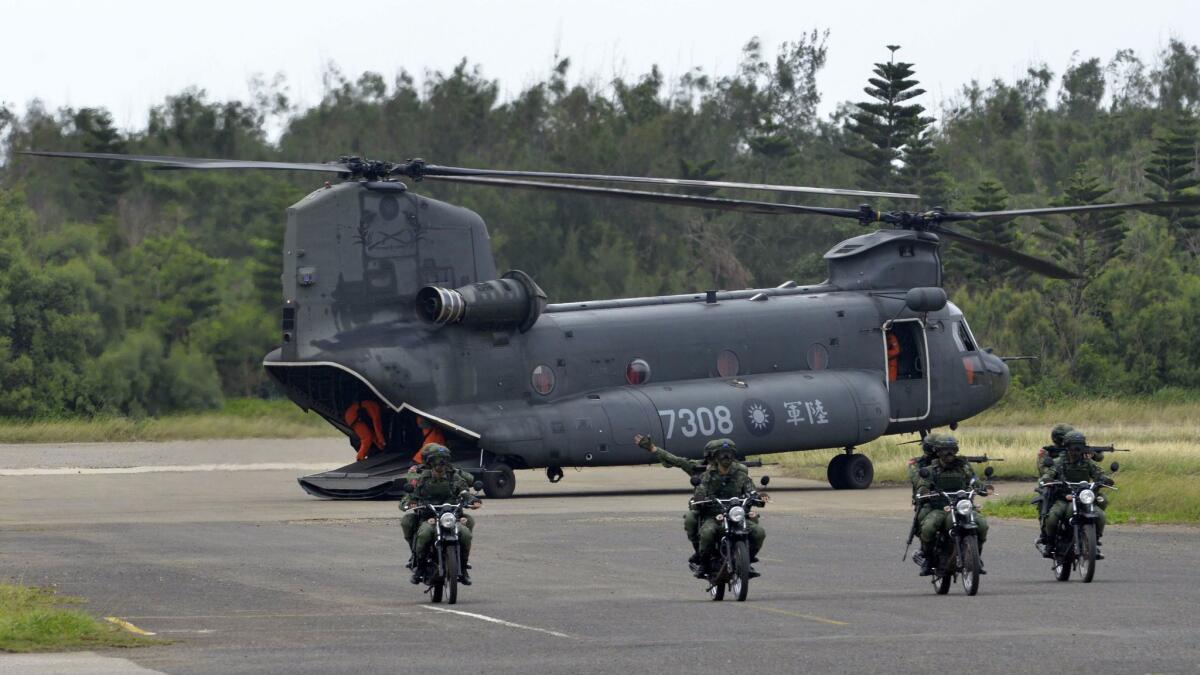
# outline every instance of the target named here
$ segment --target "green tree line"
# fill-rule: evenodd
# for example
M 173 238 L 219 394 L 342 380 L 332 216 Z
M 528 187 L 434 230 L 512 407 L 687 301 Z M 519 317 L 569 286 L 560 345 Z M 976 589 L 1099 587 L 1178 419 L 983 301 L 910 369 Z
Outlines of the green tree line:
M 922 195 L 921 207 L 974 210 L 1199 196 L 1197 114 L 1200 110 L 1200 49 L 1176 40 L 1151 56 L 1123 50 L 1106 59 L 1076 57 L 1058 73 L 1038 63 L 1014 81 L 968 82 L 937 108 L 920 86 L 920 64 L 906 63 L 899 45 L 881 46 L 879 64 L 864 76 L 864 100 L 841 103 L 832 115 L 820 116 L 817 78 L 826 61 L 826 33 L 812 30 L 768 53 L 756 39 L 747 44 L 737 69 L 723 76 L 696 68 L 669 82 L 657 68 L 633 78 L 581 85 L 564 58 L 542 80 L 505 99 L 481 66 L 463 61 L 448 73 L 349 76 L 330 66 L 321 102 L 304 108 L 289 101 L 283 81 L 257 81 L 248 100 L 214 101 L 198 88 L 182 91 L 150 109 L 145 129 L 120 131 L 107 110 L 87 107 L 50 110 L 34 100 L 20 116 L 0 106 L 0 416 L 25 417 L 153 414 L 218 405 L 225 396 L 271 396 L 260 358 L 276 345 L 284 209 L 317 185 L 312 174 L 265 172 L 157 172 L 117 163 L 53 161 L 19 155 L 25 148 L 318 162 L 350 155 L 396 160 L 419 156 L 440 164 L 906 190 Z M 952 244 L 943 247 L 947 290 L 969 318 L 978 338 L 1001 354 L 1039 357 L 1014 366 L 1016 396 L 1131 394 L 1200 390 L 1200 214 L 1181 209 L 961 224 L 972 235 L 1047 258 L 1079 274 L 1078 281 L 1048 280 Z M 821 255 L 838 241 L 864 231 L 853 221 L 708 212 L 583 197 L 497 191 L 492 187 L 423 184 L 417 190 L 477 210 L 489 224 L 499 266 L 529 271 L 556 301 L 776 285 L 789 279 L 815 283 L 825 277 Z M 912 208 L 912 203 L 876 201 L 875 209 Z M 827 197 L 821 204 L 857 205 Z

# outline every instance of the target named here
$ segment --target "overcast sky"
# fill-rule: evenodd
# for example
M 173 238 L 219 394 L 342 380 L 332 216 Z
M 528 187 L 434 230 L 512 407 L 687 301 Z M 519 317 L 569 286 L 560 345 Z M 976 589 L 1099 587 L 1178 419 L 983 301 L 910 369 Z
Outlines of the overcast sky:
M 1032 63 L 1045 62 L 1059 75 L 1073 58 L 1110 57 L 1120 48 L 1131 48 L 1150 62 L 1171 37 L 1200 44 L 1200 1 L 938 1 L 710 2 L 706 0 L 612 0 L 584 2 L 536 0 L 407 2 L 369 2 L 210 0 L 186 4 L 166 1 L 0 0 L 0 101 L 20 111 L 35 97 L 52 107 L 106 106 L 122 128 L 142 128 L 149 106 L 188 86 L 202 87 L 215 99 L 246 98 L 251 76 L 285 74 L 293 100 L 309 105 L 321 99 L 323 65 L 333 61 L 347 76 L 373 69 L 389 80 L 402 68 L 418 76 L 427 70 L 448 70 L 463 57 L 482 65 L 485 76 L 499 81 L 506 97 L 547 76 L 557 54 L 571 58 L 573 78 L 607 82 L 615 75 L 635 77 L 657 63 L 670 80 L 697 65 L 716 75 L 731 74 L 748 39 L 758 35 L 771 55 L 779 44 L 814 28 L 830 29 L 828 62 L 819 79 L 825 113 L 842 100 L 858 100 L 873 62 L 888 58 L 884 44 L 902 44 L 901 58 L 914 62 L 931 108 L 972 79 L 1015 79 Z

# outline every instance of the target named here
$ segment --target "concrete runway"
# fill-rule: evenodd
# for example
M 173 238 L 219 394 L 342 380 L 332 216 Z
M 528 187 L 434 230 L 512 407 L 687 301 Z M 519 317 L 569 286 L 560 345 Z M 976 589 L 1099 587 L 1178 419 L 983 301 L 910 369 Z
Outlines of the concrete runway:
M 408 579 L 395 502 L 325 502 L 302 494 L 295 476 L 344 463 L 350 453 L 342 442 L 322 440 L 39 446 L 0 446 L 0 578 L 87 597 L 89 609 L 178 641 L 168 646 L 103 653 L 106 662 L 170 673 L 353 672 L 617 672 L 696 673 L 735 669 L 759 673 L 807 671 L 911 672 L 948 669 L 982 672 L 1194 672 L 1200 668 L 1196 606 L 1200 603 L 1200 530 L 1185 528 L 1111 527 L 1095 583 L 1058 583 L 1032 547 L 1033 523 L 994 520 L 984 556 L 988 569 L 978 597 L 965 597 L 959 585 L 940 598 L 910 562 L 900 562 L 910 518 L 907 487 L 836 493 L 820 483 L 772 478 L 773 501 L 762 514 L 768 537 L 748 601 L 713 603 L 686 570 L 687 544 L 680 519 L 690 488 L 682 471 L 638 467 L 568 472 L 563 482 L 550 486 L 540 472 L 518 472 L 518 499 L 488 501 L 479 513 L 472 587 L 460 589 L 459 605 L 434 607 Z M 63 672 L 67 662 L 0 655 L 0 672 Z M 1001 484 L 1005 494 L 1024 487 Z

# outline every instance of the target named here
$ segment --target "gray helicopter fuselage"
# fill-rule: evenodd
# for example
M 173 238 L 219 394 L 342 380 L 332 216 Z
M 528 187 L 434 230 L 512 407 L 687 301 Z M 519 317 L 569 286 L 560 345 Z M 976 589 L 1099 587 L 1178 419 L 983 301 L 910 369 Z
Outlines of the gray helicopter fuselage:
M 905 301 L 908 289 L 940 287 L 937 237 L 910 231 L 877 232 L 845 241 L 829 253 L 830 278 L 820 285 L 548 305 L 530 323 L 519 317 L 482 326 L 424 321 L 415 307 L 417 291 L 425 287 L 472 289 L 497 278 L 485 225 L 475 213 L 405 191 L 400 184 L 345 183 L 315 192 L 290 209 L 285 239 L 282 344 L 264 363 L 292 399 L 348 432 L 341 412 L 362 397 L 378 398 L 397 417 L 421 415 L 443 426 L 456 456 L 487 455 L 516 467 L 646 464 L 648 457 L 631 439 L 644 432 L 674 453 L 697 458 L 711 438 L 732 437 L 744 454 L 855 446 L 885 435 L 939 427 L 971 417 L 1000 400 L 1010 375 L 1002 360 L 979 348 L 962 314 L 952 303 L 916 311 Z M 898 338 L 890 364 L 888 331 Z

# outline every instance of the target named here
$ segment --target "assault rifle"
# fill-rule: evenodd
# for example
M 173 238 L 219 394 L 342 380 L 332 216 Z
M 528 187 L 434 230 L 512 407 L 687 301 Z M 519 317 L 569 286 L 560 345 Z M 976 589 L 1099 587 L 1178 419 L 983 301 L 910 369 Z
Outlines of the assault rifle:
M 975 463 L 983 463 L 995 461 L 1006 461 L 1002 458 L 990 458 L 986 455 L 978 455 L 974 456 L 968 455 L 959 455 L 960 458 L 965 461 Z

